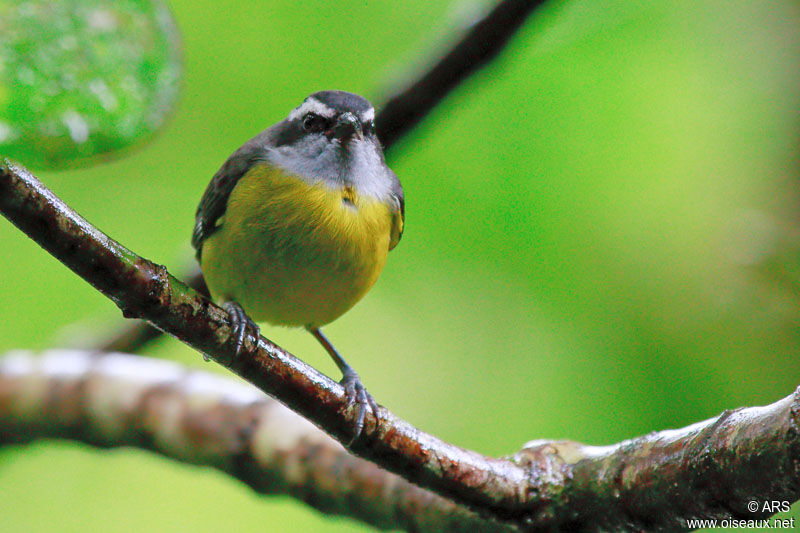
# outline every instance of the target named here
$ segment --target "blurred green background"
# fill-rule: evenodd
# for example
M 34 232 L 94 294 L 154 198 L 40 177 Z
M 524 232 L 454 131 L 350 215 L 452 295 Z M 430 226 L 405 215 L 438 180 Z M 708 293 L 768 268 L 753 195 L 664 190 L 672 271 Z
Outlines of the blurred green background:
M 800 231 L 798 223 L 800 192 L 800 10 L 795 2 L 595 2 L 583 0 L 552 5 L 524 27 L 498 61 L 465 84 L 392 152 L 390 163 L 406 189 L 406 232 L 377 285 L 361 304 L 326 329 L 379 401 L 417 426 L 461 446 L 496 455 L 512 453 L 530 438 L 562 438 L 604 444 L 705 419 L 731 407 L 771 403 L 800 385 Z M 378 103 L 403 78 L 423 66 L 489 3 L 459 0 L 340 2 L 254 1 L 222 5 L 206 0 L 169 1 L 182 36 L 185 67 L 181 99 L 172 120 L 151 142 L 113 162 L 67 171 L 36 171 L 47 185 L 99 228 L 140 254 L 180 272 L 192 261 L 188 243 L 195 207 L 210 177 L 234 149 L 318 89 L 342 89 L 361 93 Z M 215 471 L 178 464 L 135 450 L 100 451 L 69 443 L 44 442 L 0 451 L 0 531 L 356 531 L 368 528 L 348 519 L 330 518 L 285 497 L 261 497 Z M 0 351 L 79 343 L 121 321 L 118 309 L 6 222 L 0 220 L 0 309 Z M 308 334 L 265 326 L 263 333 L 338 380 L 337 370 Z M 172 339 L 162 339 L 148 353 L 221 372 Z

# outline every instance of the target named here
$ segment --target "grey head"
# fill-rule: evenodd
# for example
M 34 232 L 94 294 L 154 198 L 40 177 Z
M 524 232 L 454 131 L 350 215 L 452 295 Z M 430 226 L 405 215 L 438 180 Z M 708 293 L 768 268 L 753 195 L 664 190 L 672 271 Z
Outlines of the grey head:
M 323 182 L 333 188 L 352 186 L 358 194 L 366 195 L 382 201 L 402 201 L 402 189 L 394 173 L 386 166 L 381 146 L 375 132 L 374 120 L 375 114 L 373 106 L 361 96 L 343 91 L 322 91 L 310 95 L 281 122 L 273 126 L 266 155 L 270 162 L 311 183 Z

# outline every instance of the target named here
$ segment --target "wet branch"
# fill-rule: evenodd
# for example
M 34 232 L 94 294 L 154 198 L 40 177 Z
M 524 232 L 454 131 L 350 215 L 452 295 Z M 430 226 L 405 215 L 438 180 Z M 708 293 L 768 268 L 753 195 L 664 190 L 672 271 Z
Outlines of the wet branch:
M 767 407 L 737 410 L 684 429 L 655 433 L 603 449 L 570 442 L 544 441 L 529 443 L 523 450 L 510 458 L 492 458 L 448 444 L 409 425 L 381 407 L 376 417 L 368 413 L 364 434 L 349 451 L 412 482 L 474 511 L 482 517 L 525 529 L 651 529 L 685 527 L 684 519 L 694 517 L 764 517 L 771 513 L 747 511 L 751 500 L 798 500 L 800 488 L 800 400 L 795 394 Z M 134 254 L 89 224 L 24 169 L 8 162 L 0 166 L 0 212 L 41 246 L 115 302 L 127 318 L 143 318 L 210 357 L 286 405 L 341 442 L 349 442 L 355 417 L 341 386 L 266 339 L 246 336 L 244 353 L 236 358 L 228 313 L 171 276 L 166 269 Z M 18 401 L 0 401 L 0 437 L 10 430 L 3 427 L 37 414 L 33 412 L 15 413 Z M 61 423 L 58 417 L 46 419 L 57 427 Z M 62 407 L 79 408 L 80 401 Z
M 166 268 L 138 256 L 101 232 L 67 206 L 25 169 L 7 161 L 0 169 L 0 212 L 47 251 L 113 301 L 127 318 L 142 318 L 221 364 L 300 414 L 341 442 L 350 442 L 355 424 L 355 407 L 349 405 L 342 386 L 263 337 L 256 338 L 248 330 L 242 353 L 235 357 L 235 338 L 227 312 L 170 275 Z M 493 516 L 513 518 L 527 513 L 517 491 L 526 485 L 526 470 L 507 460 L 490 458 L 449 444 L 420 431 L 381 408 L 377 414 L 367 413 L 363 436 L 352 444 L 351 451 L 419 485 Z
M 117 330 L 111 332 L 108 338 L 103 340 L 98 343 L 96 350 L 100 352 L 116 352 L 137 353 L 153 341 L 161 337 L 164 333 L 144 320 L 133 320 L 123 322 Z M 187 274 L 185 279 L 188 286 L 204 296 L 209 297 L 209 292 L 198 264 L 194 266 L 191 273 Z

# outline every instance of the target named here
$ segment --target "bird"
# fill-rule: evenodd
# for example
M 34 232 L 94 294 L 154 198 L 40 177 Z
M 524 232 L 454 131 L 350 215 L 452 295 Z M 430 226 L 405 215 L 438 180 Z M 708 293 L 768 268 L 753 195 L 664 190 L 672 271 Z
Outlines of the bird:
M 238 357 L 247 327 L 260 334 L 258 323 L 304 328 L 316 338 L 340 369 L 348 404 L 357 408 L 353 440 L 361 435 L 368 408 L 377 416 L 377 405 L 358 375 L 321 331 L 321 327 L 337 319 L 356 304 L 375 283 L 386 263 L 388 252 L 395 248 L 404 233 L 405 201 L 401 182 L 387 164 L 375 128 L 375 110 L 368 100 L 354 93 L 329 89 L 310 94 L 283 119 L 244 143 L 224 163 L 210 181 L 197 208 L 192 243 L 211 297 L 230 313 Z

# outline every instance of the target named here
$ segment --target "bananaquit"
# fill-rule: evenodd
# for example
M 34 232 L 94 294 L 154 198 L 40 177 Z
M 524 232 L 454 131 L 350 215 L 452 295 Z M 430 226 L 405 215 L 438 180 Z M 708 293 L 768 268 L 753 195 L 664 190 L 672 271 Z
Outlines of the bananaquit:
M 341 356 L 319 329 L 348 311 L 375 283 L 386 262 L 388 252 L 396 246 L 401 237 L 404 223 L 404 194 L 399 180 L 387 166 L 374 128 L 374 108 L 365 98 L 342 91 L 321 91 L 308 96 L 289 116 L 256 136 L 233 153 L 213 177 L 198 206 L 192 241 L 210 293 L 231 314 L 239 352 L 247 325 L 258 331 L 253 321 L 306 328 L 326 349 L 343 374 L 342 382 L 351 403 L 357 402 L 358 413 L 355 436 L 360 435 L 367 407 L 376 412 L 376 404 L 351 366 Z

